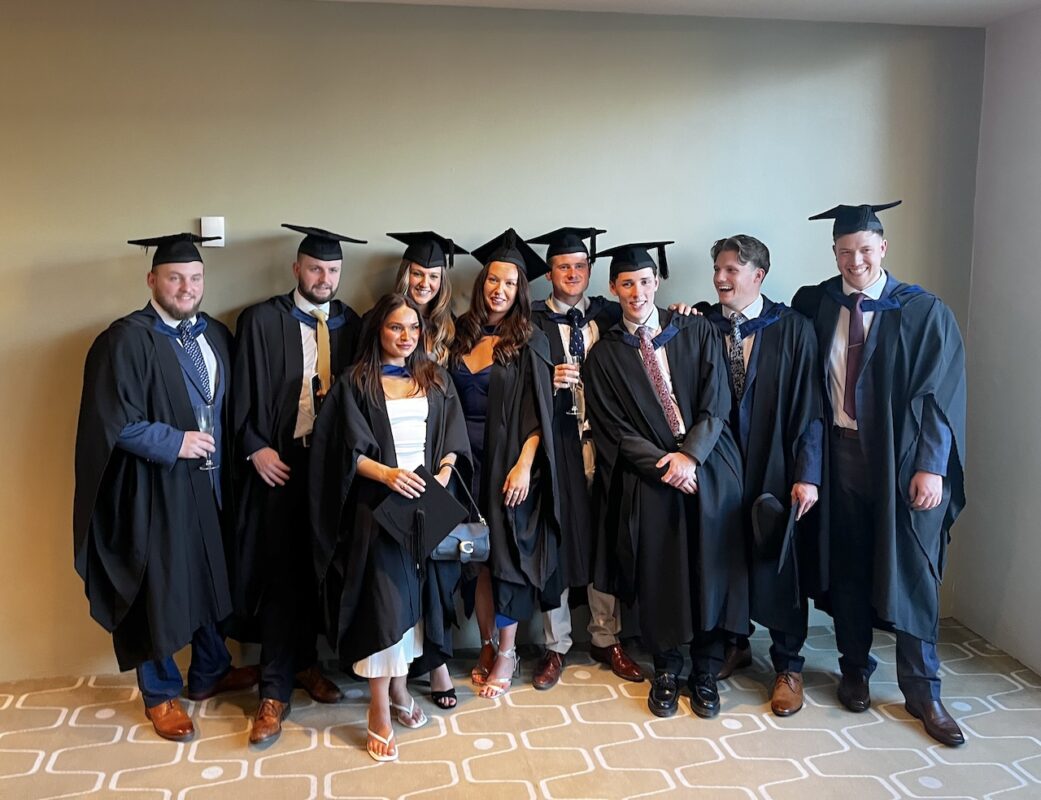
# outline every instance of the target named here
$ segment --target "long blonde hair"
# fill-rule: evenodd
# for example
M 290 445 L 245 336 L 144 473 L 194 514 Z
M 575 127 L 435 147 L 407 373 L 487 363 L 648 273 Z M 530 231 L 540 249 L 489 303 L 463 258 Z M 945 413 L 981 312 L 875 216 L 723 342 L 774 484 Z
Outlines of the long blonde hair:
M 427 312 L 424 317 L 426 350 L 430 358 L 441 366 L 445 366 L 448 360 L 450 346 L 455 334 L 455 326 L 451 309 L 451 284 L 448 267 L 441 267 L 441 281 L 438 293 L 427 305 Z M 408 297 L 409 272 L 413 262 L 404 258 L 398 268 L 394 291 Z

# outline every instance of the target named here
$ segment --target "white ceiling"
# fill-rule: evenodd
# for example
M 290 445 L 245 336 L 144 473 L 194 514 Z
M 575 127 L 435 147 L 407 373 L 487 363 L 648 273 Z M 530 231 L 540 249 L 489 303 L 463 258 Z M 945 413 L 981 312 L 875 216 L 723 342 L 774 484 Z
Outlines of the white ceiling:
M 1041 7 L 1041 0 L 334 0 L 341 2 L 369 2 L 435 6 L 454 6 L 546 10 L 631 13 L 797 20 L 981 27 L 1003 18 L 1031 8 Z

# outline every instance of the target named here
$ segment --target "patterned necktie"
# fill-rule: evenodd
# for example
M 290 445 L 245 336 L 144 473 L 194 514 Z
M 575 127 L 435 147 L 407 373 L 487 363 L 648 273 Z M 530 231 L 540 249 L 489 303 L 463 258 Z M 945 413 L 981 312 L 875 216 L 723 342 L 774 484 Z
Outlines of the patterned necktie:
M 178 325 L 179 340 L 186 354 L 194 367 L 201 386 L 203 390 L 203 395 L 207 404 L 212 403 L 212 392 L 208 373 L 202 352 L 189 320 L 185 319 L 180 321 Z
M 744 357 L 743 337 L 740 326 L 748 320 L 742 313 L 736 313 L 730 318 L 731 324 L 730 341 L 728 353 L 734 392 L 740 402 L 744 392 L 746 375 Z
M 681 427 L 677 411 L 673 403 L 660 365 L 656 357 L 652 339 L 652 331 L 648 326 L 642 325 L 637 328 L 637 332 L 640 342 L 640 354 L 646 371 L 649 377 L 664 411 L 669 426 L 674 436 L 679 437 L 681 431 Z
M 331 370 L 331 354 L 329 328 L 326 321 L 328 316 L 319 309 L 314 309 L 309 313 L 317 319 L 316 333 L 317 345 L 317 359 L 316 370 L 320 381 L 322 397 L 329 392 L 332 383 Z
M 569 353 L 579 363 L 583 361 L 585 356 L 585 345 L 582 327 L 583 325 L 583 313 L 576 308 L 571 308 L 565 313 L 570 327 Z
M 857 384 L 861 371 L 865 337 L 863 312 L 861 306 L 867 295 L 860 293 L 854 293 L 849 296 L 855 299 L 855 306 L 849 310 L 849 324 L 846 357 L 845 389 L 843 400 L 843 410 L 850 419 L 856 420 L 857 416 L 856 401 L 856 392 Z

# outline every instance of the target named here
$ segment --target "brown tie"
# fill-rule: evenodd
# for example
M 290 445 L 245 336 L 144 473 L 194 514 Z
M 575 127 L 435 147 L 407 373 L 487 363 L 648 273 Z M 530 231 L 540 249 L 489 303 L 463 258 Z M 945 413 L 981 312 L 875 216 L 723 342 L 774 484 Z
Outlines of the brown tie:
M 860 307 L 867 296 L 861 293 L 854 293 L 849 296 L 855 299 L 855 306 L 849 310 L 849 322 L 846 359 L 845 388 L 843 403 L 843 410 L 850 419 L 857 420 L 856 395 L 857 383 L 861 372 L 865 338 L 863 313 Z
M 317 320 L 316 332 L 317 344 L 317 363 L 316 367 L 321 387 L 321 396 L 327 394 L 331 386 L 332 381 L 331 370 L 331 359 L 329 329 L 326 320 L 326 314 L 320 310 L 315 309 L 310 312 Z

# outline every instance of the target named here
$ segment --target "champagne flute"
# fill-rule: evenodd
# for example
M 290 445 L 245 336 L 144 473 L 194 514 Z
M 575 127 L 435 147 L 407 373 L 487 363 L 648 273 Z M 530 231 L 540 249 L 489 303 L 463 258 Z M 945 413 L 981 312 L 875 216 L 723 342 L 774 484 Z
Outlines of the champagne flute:
M 581 377 L 577 383 L 571 386 L 572 400 L 572 407 L 566 413 L 571 416 L 577 417 L 580 416 L 579 401 L 579 393 L 581 389 Z M 566 363 L 570 365 L 574 365 L 581 368 L 582 362 L 582 357 L 568 353 L 566 356 Z
M 199 404 L 194 407 L 194 409 L 199 431 L 205 433 L 212 434 L 214 429 L 214 406 L 211 404 Z M 199 469 L 206 471 L 215 469 L 217 465 L 213 461 L 209 452 L 204 463 Z

